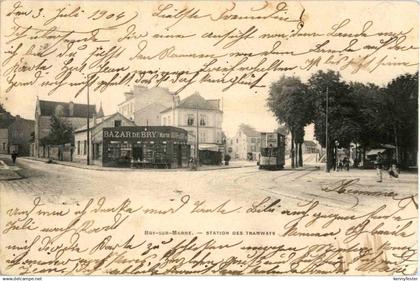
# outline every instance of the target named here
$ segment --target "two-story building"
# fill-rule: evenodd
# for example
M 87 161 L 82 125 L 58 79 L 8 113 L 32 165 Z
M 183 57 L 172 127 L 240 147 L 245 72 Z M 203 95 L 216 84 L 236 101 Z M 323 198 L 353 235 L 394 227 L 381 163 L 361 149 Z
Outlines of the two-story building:
M 32 141 L 34 129 L 34 121 L 22 118 L 18 115 L 17 115 L 14 122 L 9 126 L 8 131 L 8 137 L 9 153 L 15 152 L 22 156 L 29 156 L 30 152 L 30 146 Z
M 231 140 L 231 148 L 232 152 L 231 152 L 235 159 L 244 160 L 257 160 L 260 152 L 261 133 L 257 131 L 252 127 L 245 124 L 241 124 L 238 129 L 236 134 Z
M 139 126 L 160 126 L 161 122 L 160 112 L 172 106 L 175 101 L 180 98 L 167 90 L 169 89 L 157 87 L 148 89 L 148 88 L 140 86 L 135 86 L 132 91 L 124 93 L 125 97 L 124 101 L 118 105 L 118 112 L 127 118 L 134 121 Z
M 200 94 L 196 93 L 180 101 L 176 100 L 174 104 L 161 112 L 161 126 L 173 126 L 184 129 L 188 132 L 188 142 L 191 146 L 191 155 L 196 155 L 197 137 L 198 136 L 199 149 L 200 153 L 200 161 L 205 164 L 214 164 L 218 162 L 224 152 L 224 145 L 222 128 L 223 114 L 220 105 L 220 100 L 214 99 L 204 99 Z

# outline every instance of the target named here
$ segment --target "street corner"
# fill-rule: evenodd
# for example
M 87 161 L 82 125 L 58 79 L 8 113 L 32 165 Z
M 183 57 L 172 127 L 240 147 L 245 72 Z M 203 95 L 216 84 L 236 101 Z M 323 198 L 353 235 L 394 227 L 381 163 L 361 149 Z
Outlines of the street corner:
M 13 180 L 20 179 L 23 177 L 17 172 L 21 169 L 19 167 L 15 166 L 11 166 L 7 165 L 4 161 L 0 160 L 0 181 L 9 180 Z

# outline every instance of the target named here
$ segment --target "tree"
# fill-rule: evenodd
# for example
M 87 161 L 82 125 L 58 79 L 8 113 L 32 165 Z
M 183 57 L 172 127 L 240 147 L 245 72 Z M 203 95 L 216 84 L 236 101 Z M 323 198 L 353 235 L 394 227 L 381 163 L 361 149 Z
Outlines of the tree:
M 418 98 L 418 72 L 415 74 L 407 74 L 401 75 L 391 81 L 386 87 L 383 92 L 384 97 L 382 114 L 380 118 L 383 124 L 382 129 L 387 141 L 394 144 L 396 148 L 396 160 L 404 167 L 408 166 L 410 151 L 417 151 L 418 133 L 418 106 L 417 102 Z
M 304 137 L 304 128 L 311 120 L 313 110 L 311 98 L 308 94 L 307 86 L 297 77 L 288 77 L 282 76 L 279 81 L 273 83 L 270 88 L 269 95 L 267 99 L 267 105 L 277 118 L 278 122 L 286 125 L 291 134 L 291 162 L 292 168 L 303 165 L 301 150 Z
M 44 145 L 60 145 L 68 143 L 74 143 L 74 141 L 73 128 L 66 122 L 55 115 L 54 114 L 51 118 L 50 130 L 49 134 L 45 137 L 41 139 L 41 144 Z
M 346 82 L 342 81 L 339 73 L 330 70 L 326 72 L 319 71 L 311 76 L 308 82 L 308 88 L 310 93 L 313 97 L 314 107 L 313 121 L 315 126 L 315 136 L 322 146 L 326 147 L 326 141 L 328 141 L 327 164 L 327 169 L 336 164 L 333 156 L 337 144 L 341 147 L 348 148 L 353 139 L 360 134 L 360 126 L 355 118 L 358 114 L 356 105 L 350 94 L 350 87 Z M 327 88 L 328 90 L 328 140 L 326 138 L 326 104 Z
M 357 156 L 358 159 L 365 158 L 366 148 L 378 146 L 384 139 L 383 131 L 381 128 L 383 127 L 383 123 L 380 117 L 381 108 L 383 103 L 383 89 L 372 83 L 365 84 L 356 82 L 357 83 L 352 82 L 349 84 L 350 90 L 350 97 L 355 101 L 354 104 L 357 113 L 353 118 L 359 127 L 358 134 L 354 136 L 353 142 L 356 144 L 356 152 L 358 147 L 363 149 L 363 154 Z

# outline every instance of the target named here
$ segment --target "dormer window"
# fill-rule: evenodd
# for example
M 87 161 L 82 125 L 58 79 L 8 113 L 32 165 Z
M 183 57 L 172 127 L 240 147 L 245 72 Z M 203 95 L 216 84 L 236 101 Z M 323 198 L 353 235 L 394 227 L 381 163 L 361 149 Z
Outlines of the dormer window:
M 121 120 L 115 120 L 114 123 L 114 127 L 121 127 L 122 123 Z

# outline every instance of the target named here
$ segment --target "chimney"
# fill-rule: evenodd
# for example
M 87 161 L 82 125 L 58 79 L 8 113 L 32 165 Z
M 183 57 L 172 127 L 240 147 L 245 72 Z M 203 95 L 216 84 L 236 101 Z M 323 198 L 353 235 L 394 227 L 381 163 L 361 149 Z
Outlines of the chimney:
M 71 100 L 69 103 L 69 115 L 71 118 L 74 114 L 74 104 Z

